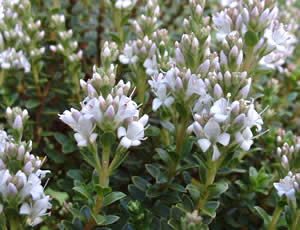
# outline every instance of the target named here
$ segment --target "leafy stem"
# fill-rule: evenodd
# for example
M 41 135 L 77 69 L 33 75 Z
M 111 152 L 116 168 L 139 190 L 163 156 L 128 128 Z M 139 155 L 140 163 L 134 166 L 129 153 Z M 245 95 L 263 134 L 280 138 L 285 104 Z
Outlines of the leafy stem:
M 6 73 L 4 69 L 2 69 L 0 73 L 0 88 L 3 84 L 6 76 Z
M 293 219 L 291 230 L 297 230 L 297 226 L 298 227 L 300 223 L 299 224 L 300 210 L 297 210 L 295 215 Z
M 282 207 L 281 206 L 277 204 L 277 205 L 273 213 L 272 220 L 269 226 L 268 225 L 268 230 L 274 230 L 276 229 L 276 225 L 279 219 L 282 209 Z
M 254 52 L 254 48 L 253 46 L 249 46 L 247 49 L 247 54 L 245 62 L 244 61 L 243 71 L 245 71 L 249 74 L 251 71 L 252 66 L 253 68 L 253 60 L 255 56 Z
M 34 79 L 35 85 L 37 92 L 38 97 L 40 98 L 42 97 L 41 92 L 40 86 L 39 83 L 39 75 L 36 65 L 33 65 L 32 68 L 33 75 Z

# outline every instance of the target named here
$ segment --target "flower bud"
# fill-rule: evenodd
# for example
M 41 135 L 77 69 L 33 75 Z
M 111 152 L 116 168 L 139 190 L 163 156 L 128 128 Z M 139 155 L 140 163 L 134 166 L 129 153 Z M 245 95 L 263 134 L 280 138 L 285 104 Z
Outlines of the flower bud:
M 286 169 L 288 168 L 288 159 L 286 155 L 283 155 L 281 161 L 282 166 Z
M 234 119 L 233 124 L 235 124 L 241 127 L 242 125 L 243 127 L 246 118 L 245 113 L 244 115 L 243 113 L 239 115 Z
M 8 186 L 8 195 L 12 196 L 16 195 L 18 191 L 17 190 L 17 189 L 13 183 L 9 183 Z
M 111 104 L 106 111 L 105 114 L 105 115 L 109 120 L 113 120 L 113 119 L 115 115 L 115 111 L 113 106 Z
M 25 164 L 24 168 L 25 169 L 23 169 L 26 174 L 30 174 L 32 171 L 33 170 L 31 161 L 29 161 Z
M 223 96 L 223 91 L 220 85 L 217 83 L 214 88 L 214 96 L 215 98 L 219 98 Z
M 20 115 L 17 115 L 14 121 L 13 126 L 14 129 L 21 129 L 23 127 L 23 123 L 22 119 Z

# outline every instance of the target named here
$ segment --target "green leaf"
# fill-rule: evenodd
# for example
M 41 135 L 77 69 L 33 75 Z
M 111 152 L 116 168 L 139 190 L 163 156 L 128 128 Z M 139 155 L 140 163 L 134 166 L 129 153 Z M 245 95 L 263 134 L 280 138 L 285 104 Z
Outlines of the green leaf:
M 106 217 L 101 215 L 96 215 L 92 213 L 92 216 L 95 221 L 97 225 L 103 225 L 101 224 L 105 223 L 106 219 Z
M 208 201 L 208 203 L 207 201 L 203 207 L 202 212 L 207 215 L 213 218 L 215 218 L 216 214 L 216 211 L 220 204 L 219 202 L 215 201 Z
M 144 192 L 149 188 L 151 184 L 147 181 L 141 177 L 135 176 L 133 176 L 132 179 L 133 182 L 136 187 L 142 191 L 144 191 Z
M 88 190 L 84 185 L 79 185 L 81 186 L 77 186 L 72 189 L 74 190 L 80 193 L 80 194 L 88 199 L 91 199 L 92 196 Z
M 69 197 L 68 193 L 64 192 L 55 191 L 50 188 L 46 188 L 48 189 L 45 192 L 45 193 L 50 195 L 50 196 L 58 201 L 61 206 L 65 203 L 63 202 L 66 201 Z
M 99 185 L 100 184 L 95 184 L 94 187 L 95 190 L 99 196 L 105 196 L 113 191 L 112 190 L 110 187 L 106 188 L 108 187 L 104 188 Z
M 225 182 L 220 182 L 213 184 L 208 187 L 209 195 L 209 199 L 213 198 L 217 198 L 222 194 L 227 191 L 228 188 L 228 184 Z
M 109 215 L 104 218 L 106 218 L 104 223 L 101 225 L 110 225 L 114 223 L 120 219 L 120 217 L 112 215 Z
M 39 107 L 40 101 L 39 100 L 29 99 L 30 100 L 26 100 L 24 103 L 24 104 L 27 109 L 32 109 L 37 107 L 38 105 Z
M 245 35 L 245 41 L 247 45 L 248 46 L 252 47 L 256 45 L 258 43 L 259 39 L 256 33 L 252 31 L 247 31 Z
M 255 206 L 254 208 L 257 212 L 260 217 L 264 220 L 264 225 L 267 226 L 271 223 L 272 219 L 272 217 L 267 214 L 265 210 L 258 206 Z
M 169 188 L 175 191 L 177 191 L 181 193 L 186 193 L 186 190 L 182 185 L 178 184 L 173 184 L 169 185 Z
M 193 184 L 188 184 L 186 187 L 186 188 L 189 192 L 194 201 L 200 200 L 200 189 L 198 188 L 199 187 Z
M 157 178 L 160 176 L 160 169 L 156 166 L 152 164 L 146 164 L 146 169 L 150 175 L 156 179 Z
M 169 156 L 168 152 L 163 149 L 159 148 L 156 148 L 156 152 L 157 152 L 161 160 L 165 162 L 166 163 L 170 162 L 171 160 L 170 156 Z
M 124 198 L 125 196 L 126 198 L 126 194 L 125 194 L 121 192 L 113 192 L 109 194 L 104 197 L 103 203 L 103 207 L 105 207 L 119 200 Z

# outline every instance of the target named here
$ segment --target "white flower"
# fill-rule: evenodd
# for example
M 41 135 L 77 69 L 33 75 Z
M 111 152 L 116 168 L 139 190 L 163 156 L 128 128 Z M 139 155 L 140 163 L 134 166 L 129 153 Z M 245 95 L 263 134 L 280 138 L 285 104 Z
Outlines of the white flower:
M 0 194 L 2 195 L 2 199 L 5 199 L 7 195 L 7 183 L 6 183 L 8 179 L 10 176 L 9 170 L 0 170 Z
M 156 55 L 152 55 L 154 56 L 151 58 L 147 58 L 144 63 L 143 65 L 146 69 L 146 73 L 150 76 L 155 75 L 153 74 L 158 74 L 158 67 L 157 62 Z
M 213 102 L 213 98 L 208 94 L 204 94 L 206 95 L 200 97 L 195 104 L 194 109 L 193 107 L 193 112 L 198 113 L 196 114 L 203 115 L 201 114 L 206 113 L 210 111 L 211 106 Z
M 100 102 L 98 98 L 94 98 L 87 100 L 87 102 L 86 103 L 82 103 L 82 108 L 81 113 L 85 114 L 89 114 L 92 115 L 93 119 L 95 120 L 97 124 L 101 124 L 101 123 L 103 120 L 103 113 L 100 107 Z
M 240 102 L 235 101 L 231 104 L 230 105 L 229 101 L 224 98 L 221 98 L 215 102 L 211 108 L 210 111 L 214 116 L 215 120 L 218 122 L 223 122 L 229 119 L 232 108 L 234 108 Z
M 267 38 L 268 47 L 268 51 L 269 50 L 275 49 L 281 52 L 285 52 L 287 46 L 288 47 L 294 40 L 291 34 L 287 31 L 285 29 L 283 24 L 272 23 L 272 25 L 268 28 L 265 30 L 264 37 Z
M 237 132 L 235 135 L 236 142 L 240 144 L 240 146 L 244 151 L 248 151 L 253 143 L 253 139 L 252 141 L 253 135 L 250 128 L 248 127 L 241 133 L 242 132 Z
M 255 105 L 251 104 L 248 111 L 246 119 L 246 126 L 250 127 L 248 128 L 253 128 L 251 127 L 255 126 L 258 128 L 255 130 L 260 131 L 261 131 L 263 123 L 263 121 L 260 115 L 261 114 L 258 114 L 254 108 L 254 106 Z
M 75 138 L 79 147 L 83 147 L 87 146 L 89 142 L 92 143 L 96 140 L 97 136 L 97 134 L 95 133 L 93 133 L 95 126 L 91 120 L 93 116 L 89 114 L 87 114 L 80 116 L 80 117 L 77 124 L 77 133 L 74 134 L 74 138 Z
M 190 96 L 194 94 L 200 95 L 203 96 L 206 94 L 206 87 L 202 79 L 198 78 L 194 73 L 190 78 L 188 82 L 188 86 L 186 95 L 189 97 Z
M 160 74 L 152 76 L 152 80 L 149 80 L 148 82 L 153 90 L 157 90 L 161 85 L 162 83 L 163 85 L 165 81 L 165 77 L 161 72 Z
M 228 34 L 232 32 L 231 29 L 232 21 L 230 17 L 228 16 L 227 12 L 223 11 L 220 12 L 213 16 L 213 19 L 212 17 L 213 22 L 217 28 L 218 32 L 216 34 L 216 39 L 219 41 L 223 41 Z
M 22 215 L 28 215 L 27 223 L 31 226 L 33 226 L 37 225 L 42 222 L 42 220 L 41 216 L 43 216 L 47 215 L 46 211 L 52 207 L 51 203 L 49 202 L 50 198 L 49 196 L 44 196 L 44 197 L 38 200 L 28 203 L 23 203 L 20 209 L 19 213 Z
M 41 179 L 35 174 L 31 174 L 28 178 L 23 172 L 19 171 L 18 171 L 16 175 L 19 179 L 21 182 L 22 180 L 23 187 L 20 192 L 20 195 L 22 199 L 23 200 L 28 197 L 32 198 L 33 200 L 37 200 L 41 198 L 42 197 L 44 193 L 44 189 L 42 185 L 41 184 Z
M 221 130 L 219 125 L 212 117 L 206 124 L 203 131 L 199 123 L 198 124 L 196 128 L 195 125 L 197 124 L 196 122 L 193 129 L 196 134 L 196 135 L 205 137 L 198 140 L 197 142 L 202 150 L 204 152 L 205 152 L 209 149 L 212 144 L 213 147 L 213 154 L 212 159 L 213 161 L 217 160 L 220 156 L 221 154 L 217 146 L 217 143 L 219 143 L 223 145 L 223 146 L 227 146 L 229 144 L 230 140 L 230 135 L 227 133 L 221 133 Z
M 0 153 L 3 153 L 4 151 L 7 140 L 8 136 L 7 138 L 7 134 L 4 130 L 0 130 Z
M 134 0 L 117 0 L 115 4 L 115 7 L 121 9 L 129 8 L 130 7 L 134 5 L 136 1 Z
M 132 120 L 134 116 L 138 116 L 138 112 L 139 113 L 137 104 L 129 97 L 123 95 L 120 100 L 119 103 L 118 110 L 115 116 L 115 118 L 114 120 L 117 124 L 118 125 L 124 121 L 125 119 L 129 119 Z
M 282 197 L 283 195 L 287 195 L 286 196 L 289 201 L 292 201 L 293 204 L 296 205 L 296 200 L 295 193 L 296 191 L 294 187 L 295 177 L 295 176 L 287 176 L 283 179 L 282 180 L 281 178 L 279 183 L 275 183 L 273 184 L 276 189 L 279 196 Z
M 119 59 L 122 64 L 135 64 L 138 60 L 138 56 L 134 55 L 133 52 L 133 47 L 127 44 L 125 44 L 124 53 L 119 56 Z
M 145 139 L 144 138 L 144 133 L 145 125 L 147 124 L 148 120 L 148 115 L 144 115 L 139 121 L 132 121 L 128 126 L 127 130 L 122 126 L 118 128 L 118 138 L 122 138 L 120 143 L 123 147 L 128 148 L 132 146 L 137 146 L 141 144 L 141 140 Z
M 154 112 L 158 110 L 159 107 L 163 105 L 163 106 L 170 107 L 174 101 L 174 98 L 172 96 L 168 96 L 167 93 L 167 89 L 165 85 L 161 85 L 155 93 L 157 97 L 153 100 L 152 104 L 152 108 Z

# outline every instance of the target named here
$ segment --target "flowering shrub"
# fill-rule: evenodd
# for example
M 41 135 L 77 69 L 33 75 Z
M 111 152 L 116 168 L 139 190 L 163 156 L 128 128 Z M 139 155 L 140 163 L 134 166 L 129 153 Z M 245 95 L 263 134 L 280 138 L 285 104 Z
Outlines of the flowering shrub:
M 267 229 L 297 229 L 300 224 L 300 188 L 299 77 L 299 3 L 293 0 L 219 0 L 213 1 L 197 0 L 171 1 L 151 0 L 147 1 L 125 0 L 44 0 L 0 0 L 0 105 L 2 110 L 0 136 L 0 229 L 55 229 L 68 230 L 79 229 L 146 230 Z

